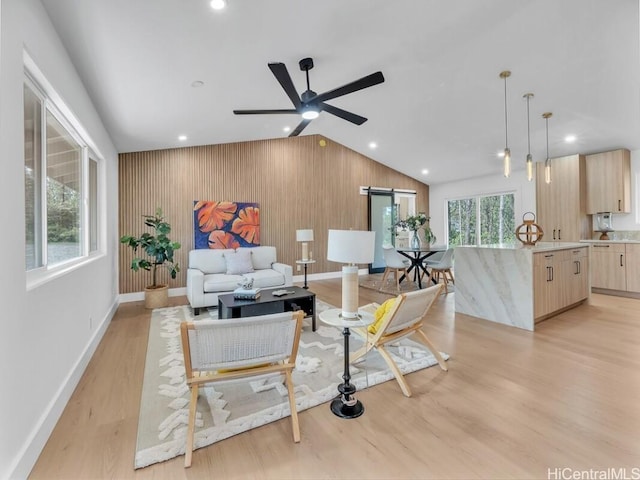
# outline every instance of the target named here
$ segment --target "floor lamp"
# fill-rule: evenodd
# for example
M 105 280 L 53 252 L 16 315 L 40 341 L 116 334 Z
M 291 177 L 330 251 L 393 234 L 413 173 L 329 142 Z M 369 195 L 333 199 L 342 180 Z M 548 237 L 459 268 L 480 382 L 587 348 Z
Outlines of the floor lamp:
M 358 264 L 368 264 L 373 262 L 375 246 L 375 232 L 369 231 L 341 230 L 329 230 L 328 237 L 328 251 L 327 260 L 345 264 L 342 269 L 342 317 L 354 319 L 358 317 Z

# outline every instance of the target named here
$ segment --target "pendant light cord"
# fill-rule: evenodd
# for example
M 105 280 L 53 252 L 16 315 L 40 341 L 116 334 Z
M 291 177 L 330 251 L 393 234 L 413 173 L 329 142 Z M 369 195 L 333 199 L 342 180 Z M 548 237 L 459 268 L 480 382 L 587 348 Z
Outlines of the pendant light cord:
M 546 155 L 547 162 L 549 159 L 549 150 L 548 131 L 548 117 L 545 118 L 546 128 Z
M 507 110 L 507 77 L 505 74 L 504 79 L 504 94 L 505 116 L 505 148 L 508 148 L 508 131 Z
M 528 93 L 527 98 L 527 122 L 528 150 L 528 154 L 530 154 L 530 124 L 529 105 L 530 96 Z

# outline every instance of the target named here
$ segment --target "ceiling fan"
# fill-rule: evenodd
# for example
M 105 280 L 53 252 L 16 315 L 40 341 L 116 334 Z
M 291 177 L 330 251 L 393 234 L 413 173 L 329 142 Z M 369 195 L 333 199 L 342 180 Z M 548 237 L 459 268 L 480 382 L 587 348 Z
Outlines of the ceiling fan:
M 294 109 L 244 110 L 233 110 L 234 114 L 240 115 L 263 114 L 299 114 L 304 118 L 299 125 L 290 133 L 289 137 L 299 135 L 306 126 L 323 111 L 327 112 L 355 124 L 360 125 L 367 121 L 367 118 L 328 104 L 324 102 L 329 100 L 385 82 L 383 74 L 379 71 L 332 90 L 319 94 L 310 89 L 309 78 L 309 71 L 314 66 L 312 58 L 304 58 L 298 62 L 300 69 L 306 73 L 307 89 L 299 96 L 284 63 L 269 63 L 268 66 L 294 105 Z

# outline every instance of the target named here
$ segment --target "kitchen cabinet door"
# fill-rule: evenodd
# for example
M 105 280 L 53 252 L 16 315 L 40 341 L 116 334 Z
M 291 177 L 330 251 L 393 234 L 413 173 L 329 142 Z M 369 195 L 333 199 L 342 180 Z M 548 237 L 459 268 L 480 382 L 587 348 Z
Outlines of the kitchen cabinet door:
M 589 294 L 589 267 L 588 246 L 583 248 L 571 250 L 563 265 L 564 269 L 563 274 L 566 281 L 566 297 L 565 302 L 568 306 L 588 298 Z
M 630 187 L 630 150 L 622 149 L 585 156 L 586 157 L 587 195 L 587 214 L 594 214 L 600 212 L 629 213 L 631 208 Z
M 640 292 L 640 244 L 625 244 L 626 264 L 626 285 L 627 291 L 634 292 Z
M 549 314 L 562 307 L 562 300 L 564 296 L 564 288 L 562 271 L 562 262 L 555 259 L 559 252 L 534 253 L 534 284 L 533 288 L 534 296 L 534 320 Z
M 590 270 L 591 268 L 591 286 L 594 288 L 599 288 L 624 291 L 628 287 L 626 286 L 625 251 L 625 244 L 605 243 L 592 244 Z
M 590 218 L 585 214 L 586 195 L 585 157 L 577 154 L 570 156 L 551 159 L 552 181 L 548 185 L 544 180 L 544 163 L 540 162 L 536 163 L 536 223 L 541 226 L 544 232 L 544 241 L 554 241 L 575 242 L 591 237 L 591 225 Z

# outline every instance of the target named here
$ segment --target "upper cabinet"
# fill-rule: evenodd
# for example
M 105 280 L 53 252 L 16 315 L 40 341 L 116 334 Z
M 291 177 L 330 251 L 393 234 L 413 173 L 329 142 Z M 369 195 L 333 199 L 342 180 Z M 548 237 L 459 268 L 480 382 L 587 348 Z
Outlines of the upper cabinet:
M 582 239 L 591 238 L 591 218 L 586 213 L 586 180 L 585 157 L 581 155 L 573 155 L 551 159 L 552 182 L 547 184 L 544 179 L 544 162 L 536 162 L 536 223 L 542 227 L 544 233 L 543 241 L 577 242 Z
M 630 151 L 625 149 L 620 149 L 586 156 L 587 198 L 587 213 L 592 214 L 600 212 L 630 213 Z

